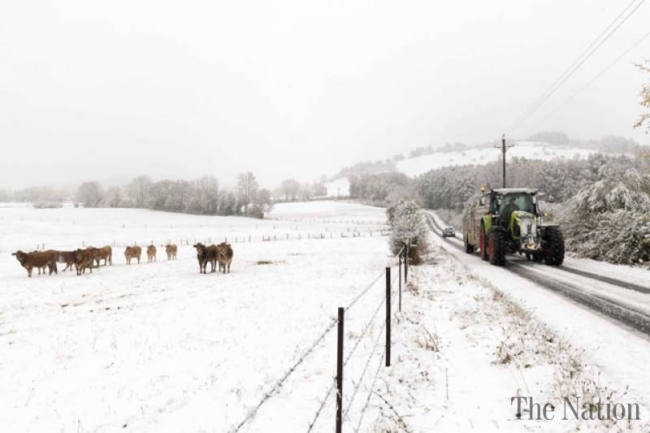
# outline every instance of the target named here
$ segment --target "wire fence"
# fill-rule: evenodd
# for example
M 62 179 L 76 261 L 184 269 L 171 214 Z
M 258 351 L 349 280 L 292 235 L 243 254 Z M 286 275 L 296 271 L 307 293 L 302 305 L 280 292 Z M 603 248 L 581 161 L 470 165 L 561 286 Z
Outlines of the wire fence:
M 252 423 L 262 407 L 272 398 L 277 395 L 287 381 L 316 350 L 339 322 L 338 318 L 334 318 L 325 328 L 306 348 L 298 358 L 274 384 L 264 393 L 260 399 L 246 414 L 241 420 L 230 428 L 229 433 L 238 433 L 247 425 Z M 385 335 L 387 323 L 384 322 L 372 343 L 370 355 L 364 359 L 363 368 L 356 382 L 353 381 L 353 391 L 350 398 L 346 403 L 345 418 L 347 419 L 353 404 L 360 390 L 372 360 L 377 354 L 381 337 Z M 382 298 L 363 327 L 352 347 L 345 358 L 343 365 L 344 369 L 352 361 L 358 349 L 365 340 L 376 321 L 386 302 L 387 298 L 382 296 Z M 307 431 L 312 432 L 321 416 L 335 388 L 336 381 L 334 376 L 325 392 L 308 426 Z M 385 274 L 383 270 L 354 297 L 347 304 L 344 308 L 346 312 L 354 308 L 364 296 L 366 296 Z M 395 282 L 402 277 L 401 267 L 404 248 L 392 259 L 398 259 L 398 264 L 393 263 L 391 267 L 400 266 L 400 272 L 395 274 L 390 281 L 390 299 L 394 299 L 398 295 Z M 357 431 L 360 426 L 370 401 L 373 387 L 378 375 L 382 363 L 386 355 L 386 348 L 384 347 L 378 367 L 364 405 L 360 412 L 360 416 Z
M 359 390 L 363 384 L 363 380 L 371 362 L 379 347 L 383 347 L 380 360 L 373 380 L 373 384 L 370 386 L 366 402 L 360 413 L 357 429 L 360 428 L 364 416 L 370 401 L 377 376 L 381 366 L 386 356 L 386 346 L 382 346 L 378 343 L 385 334 L 387 322 L 383 322 L 375 340 L 373 342 L 372 349 L 369 356 L 366 358 L 362 372 L 355 384 L 353 383 L 353 388 L 352 395 L 346 404 L 347 408 L 344 410 L 343 419 L 349 420 L 349 414 Z M 386 298 L 382 298 L 371 318 L 366 324 L 361 334 L 348 354 L 344 361 L 343 368 L 347 367 L 351 360 L 359 345 L 368 332 L 368 331 L 375 322 L 378 314 L 382 309 L 386 302 Z M 335 378 L 333 378 L 331 384 L 327 390 L 307 430 L 308 433 L 313 431 L 335 387 L 336 383 Z M 391 300 L 394 300 L 398 293 L 395 287 L 395 283 L 400 276 L 396 274 L 391 280 Z
M 131 241 L 117 240 L 90 241 L 81 239 L 77 247 L 84 248 L 91 246 L 99 247 L 108 246 L 115 248 L 125 248 L 128 246 L 145 246 L 149 245 L 162 246 L 169 244 L 184 246 L 191 246 L 197 243 L 209 244 L 222 242 L 231 243 L 279 242 L 284 241 L 315 240 L 345 239 L 356 238 L 387 237 L 390 233 L 386 230 L 380 231 L 319 232 L 272 234 L 239 235 L 218 237 L 190 238 L 169 238 L 135 239 Z M 39 243 L 35 245 L 34 251 L 43 251 L 48 249 L 61 250 L 66 250 L 60 246 L 43 243 Z

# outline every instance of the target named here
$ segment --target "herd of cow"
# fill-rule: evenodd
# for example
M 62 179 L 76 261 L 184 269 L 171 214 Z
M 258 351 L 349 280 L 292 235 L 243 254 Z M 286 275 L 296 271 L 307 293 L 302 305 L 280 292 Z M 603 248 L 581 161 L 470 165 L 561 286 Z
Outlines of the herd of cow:
M 112 265 L 112 249 L 109 245 L 101 248 L 88 247 L 84 249 L 77 249 L 73 251 L 61 251 L 53 250 L 26 252 L 18 251 L 12 254 L 28 272 L 28 277 L 32 276 L 33 269 L 38 269 L 38 274 L 44 273 L 49 269 L 49 274 L 58 274 L 57 263 L 66 264 L 64 272 L 75 267 L 77 275 L 84 274 L 87 268 L 92 274 L 93 268 L 98 268 L 103 260 L 103 266 Z M 234 253 L 231 246 L 225 242 L 218 245 L 212 245 L 206 246 L 200 243 L 195 245 L 200 272 L 206 273 L 207 264 L 211 263 L 211 272 L 215 272 L 216 263 L 219 262 L 219 271 L 224 273 L 229 272 Z M 134 258 L 140 264 L 142 248 L 138 246 L 127 246 L 125 251 L 126 262 L 129 266 Z M 177 256 L 178 245 L 166 244 L 165 249 L 168 260 L 175 260 Z M 146 246 L 147 262 L 156 262 L 157 249 L 154 245 Z

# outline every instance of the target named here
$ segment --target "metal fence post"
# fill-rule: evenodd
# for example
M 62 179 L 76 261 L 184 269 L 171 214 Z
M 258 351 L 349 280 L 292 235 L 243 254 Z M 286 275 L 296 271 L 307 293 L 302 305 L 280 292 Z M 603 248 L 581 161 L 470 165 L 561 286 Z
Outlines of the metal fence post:
M 337 385 L 336 408 L 336 433 L 342 433 L 342 404 L 343 400 L 342 396 L 343 388 L 343 355 L 344 333 L 344 307 L 338 307 L 338 330 L 337 353 Z
M 390 267 L 386 267 L 386 367 L 390 367 L 391 358 L 390 354 L 391 336 L 391 290 L 390 271 Z

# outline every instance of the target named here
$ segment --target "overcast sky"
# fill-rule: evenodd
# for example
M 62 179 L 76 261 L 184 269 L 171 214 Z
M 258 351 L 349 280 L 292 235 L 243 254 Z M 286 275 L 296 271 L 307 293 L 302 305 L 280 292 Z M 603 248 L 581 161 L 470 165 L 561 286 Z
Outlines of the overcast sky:
M 287 176 L 310 181 L 360 160 L 385 158 L 424 145 L 451 142 L 477 143 L 499 138 L 630 1 L 626 0 L 488 1 L 292 1 L 163 1 L 159 0 L 49 1 L 3 0 L 0 4 L 0 187 L 13 188 L 42 184 L 69 185 L 82 180 L 120 181 L 144 173 L 156 178 L 192 178 L 211 173 L 228 185 L 239 171 L 252 170 L 265 186 L 273 187 Z M 607 134 L 623 135 L 647 144 L 650 137 L 631 127 L 642 109 L 638 104 L 641 84 L 649 79 L 632 65 L 650 56 L 650 36 L 543 125 L 534 129 L 535 123 L 650 30 L 650 4 L 643 4 L 533 118 L 513 134 L 523 136 L 540 129 L 563 130 L 573 137 L 597 137 Z

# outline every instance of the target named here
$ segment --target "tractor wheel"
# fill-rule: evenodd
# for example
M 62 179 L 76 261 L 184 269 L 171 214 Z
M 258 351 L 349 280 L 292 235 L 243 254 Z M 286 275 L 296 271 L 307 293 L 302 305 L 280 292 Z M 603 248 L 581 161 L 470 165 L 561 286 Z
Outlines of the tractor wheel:
M 474 252 L 474 246 L 469 244 L 468 239 L 466 234 L 464 234 L 464 245 L 466 253 L 471 254 L 475 253 Z
M 481 225 L 479 238 L 480 244 L 480 251 L 481 259 L 485 261 L 489 261 L 487 236 L 484 230 L 484 229 L 483 225 Z
M 559 266 L 563 263 L 565 252 L 564 240 L 563 235 L 558 227 L 547 227 L 545 231 L 543 257 L 546 264 L 553 266 Z
M 489 248 L 488 246 L 490 263 L 497 266 L 505 266 L 505 252 L 506 244 L 505 235 L 503 231 L 498 229 L 493 229 L 490 234 L 489 239 Z

